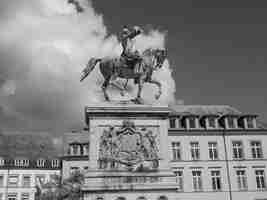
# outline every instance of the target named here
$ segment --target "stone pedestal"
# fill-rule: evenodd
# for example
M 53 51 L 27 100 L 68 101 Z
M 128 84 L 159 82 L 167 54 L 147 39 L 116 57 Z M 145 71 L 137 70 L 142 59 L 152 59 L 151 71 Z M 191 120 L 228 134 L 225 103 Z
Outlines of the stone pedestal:
M 89 130 L 90 150 L 89 170 L 85 178 L 85 184 L 83 188 L 84 199 L 96 199 L 96 197 L 103 194 L 112 193 L 128 192 L 133 193 L 137 196 L 140 194 L 158 192 L 169 192 L 174 191 L 178 188 L 175 183 L 175 177 L 171 170 L 169 165 L 170 155 L 168 151 L 168 116 L 170 111 L 167 106 L 122 105 L 121 104 L 110 106 L 89 106 L 85 108 L 85 120 Z M 110 149 L 107 143 L 114 143 L 114 147 Z M 129 157 L 133 153 L 136 157 L 136 165 L 131 165 L 135 160 L 135 156 Z M 138 160 L 141 154 L 143 162 Z

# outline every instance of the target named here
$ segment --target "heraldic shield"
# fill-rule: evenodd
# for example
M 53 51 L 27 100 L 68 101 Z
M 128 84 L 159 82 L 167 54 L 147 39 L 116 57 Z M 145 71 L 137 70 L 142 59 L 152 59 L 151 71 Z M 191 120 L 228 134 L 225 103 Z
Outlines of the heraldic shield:
M 156 139 L 156 137 L 151 130 L 147 130 L 146 128 L 141 128 L 137 129 L 132 121 L 124 120 L 121 128 L 116 128 L 111 126 L 108 130 L 106 129 L 104 130 L 100 140 L 99 160 L 107 166 L 108 163 L 116 163 L 120 165 L 126 166 L 129 170 L 135 171 L 154 170 L 158 168 L 158 163 L 159 159 L 158 154 L 158 149 Z

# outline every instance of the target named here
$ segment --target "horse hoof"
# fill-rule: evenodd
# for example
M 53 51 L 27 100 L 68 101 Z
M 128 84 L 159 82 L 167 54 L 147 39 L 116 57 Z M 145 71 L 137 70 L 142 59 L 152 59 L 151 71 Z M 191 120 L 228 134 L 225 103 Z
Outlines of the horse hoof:
M 138 97 L 139 98 L 134 99 L 135 104 L 144 104 L 144 100 L 142 98 Z
M 158 100 L 160 97 L 160 95 L 155 95 L 155 99 Z
M 105 97 L 106 102 L 107 101 L 110 101 L 109 97 Z
M 123 96 L 125 95 L 124 92 L 120 92 L 120 95 Z

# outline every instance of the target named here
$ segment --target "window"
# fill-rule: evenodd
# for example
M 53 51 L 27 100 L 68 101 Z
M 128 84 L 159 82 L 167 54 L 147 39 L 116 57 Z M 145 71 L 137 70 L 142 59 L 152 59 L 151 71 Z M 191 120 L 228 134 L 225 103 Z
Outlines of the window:
M 207 125 L 208 128 L 216 128 L 217 126 L 216 122 L 216 118 L 214 117 L 208 117 L 207 120 L 208 124 Z
M 170 128 L 176 128 L 176 118 L 170 118 L 169 122 L 170 124 Z
M 0 158 L 0 166 L 4 166 L 5 164 L 5 160 L 2 158 Z
M 22 193 L 21 198 L 21 200 L 29 200 L 30 195 L 28 194 L 30 193 Z
M 37 163 L 37 167 L 44 167 L 45 165 L 45 160 L 44 159 L 40 159 L 36 161 Z
M 192 171 L 193 181 L 193 187 L 194 191 L 201 191 L 202 189 L 202 184 L 201 171 Z
M 247 178 L 245 170 L 238 170 L 236 171 L 237 179 L 238 189 L 241 190 L 246 190 L 248 189 Z
M 88 155 L 89 153 L 89 144 L 84 144 L 83 147 L 83 153 L 84 155 Z
M 55 159 L 51 161 L 51 164 L 53 168 L 58 167 L 59 167 L 59 160 L 57 159 Z
M 165 196 L 161 196 L 157 199 L 160 200 L 167 200 L 169 199 Z
M 247 128 L 255 128 L 255 123 L 254 125 L 255 118 L 251 117 L 246 117 L 248 118 L 245 118 L 247 125 L 246 129 Z
M 17 175 L 9 175 L 8 184 L 9 187 L 17 187 L 18 186 L 18 182 L 19 176 Z
M 178 188 L 179 191 L 183 191 L 183 172 L 181 171 L 176 171 L 174 172 L 176 176 L 176 181 Z
M 141 196 L 136 199 L 138 200 L 146 200 L 148 199 L 143 196 Z
M 45 175 L 36 175 L 35 177 L 35 181 L 36 183 L 40 181 L 40 182 L 45 183 Z
M 233 150 L 233 158 L 236 159 L 243 159 L 244 156 L 243 153 L 244 155 L 243 150 L 243 146 L 241 141 L 234 141 L 232 142 Z
M 211 171 L 212 185 L 212 189 L 215 191 L 221 190 L 221 180 L 220 171 L 216 170 L 217 171 Z
M 256 185 L 257 189 L 263 190 L 261 189 L 266 189 L 266 185 L 265 176 L 264 170 L 257 170 L 255 171 L 256 179 Z
M 235 128 L 235 121 L 233 117 L 228 117 L 227 120 L 228 124 L 228 128 L 231 128 L 229 129 L 234 128 Z
M 15 193 L 10 193 L 9 192 L 8 197 L 7 199 L 10 200 L 17 200 L 17 194 Z
M 99 165 L 99 169 L 106 169 L 107 168 L 107 164 L 108 164 L 106 160 L 99 160 L 98 163 Z
M 73 144 L 72 147 L 72 152 L 73 154 L 71 155 L 78 155 L 79 153 L 78 154 L 79 150 L 79 145 L 77 144 Z
M 196 118 L 194 117 L 188 117 L 188 122 L 189 128 L 197 128 L 196 125 Z
M 21 159 L 16 160 L 14 161 L 14 165 L 18 167 L 25 167 L 29 166 L 29 160 Z
M 117 165 L 115 161 L 111 161 L 110 164 L 110 168 L 112 169 L 116 169 L 117 167 Z
M 72 174 L 78 172 L 79 172 L 79 167 L 70 167 L 70 174 Z
M 180 142 L 172 142 L 172 148 L 173 156 L 173 160 L 180 160 L 181 158 L 181 151 Z
M 3 187 L 4 185 L 4 175 L 0 175 L 0 187 Z
M 209 142 L 208 144 L 209 154 L 209 158 L 212 160 L 217 160 L 218 158 L 218 157 L 217 142 Z
M 100 196 L 96 197 L 96 200 L 104 200 L 104 197 Z
M 22 187 L 30 187 L 31 183 L 31 176 L 29 175 L 23 175 L 22 182 Z
M 199 160 L 200 158 L 200 150 L 199 143 L 197 142 L 192 142 L 190 143 L 191 147 L 191 154 L 192 160 Z
M 261 158 L 263 158 L 263 154 L 261 142 L 259 141 L 252 141 L 251 143 L 251 147 L 252 157 L 256 159 Z

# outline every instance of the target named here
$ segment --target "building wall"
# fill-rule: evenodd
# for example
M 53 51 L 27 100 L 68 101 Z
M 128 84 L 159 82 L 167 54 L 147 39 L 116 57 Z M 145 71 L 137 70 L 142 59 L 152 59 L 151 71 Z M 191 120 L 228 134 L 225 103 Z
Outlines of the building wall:
M 170 154 L 172 154 L 172 142 L 180 142 L 181 148 L 181 159 L 176 161 L 172 160 L 170 161 L 173 171 L 183 171 L 183 179 L 184 187 L 182 192 L 177 194 L 177 199 L 202 199 L 199 195 L 204 193 L 207 200 L 212 192 L 216 195 L 216 199 L 221 198 L 225 196 L 229 199 L 235 200 L 239 199 L 248 200 L 262 199 L 267 198 L 266 178 L 267 172 L 267 134 L 263 131 L 258 131 L 234 130 L 236 131 L 224 130 L 213 131 L 201 130 L 187 131 L 178 130 L 169 132 L 169 141 L 168 145 Z M 194 193 L 192 172 L 194 170 L 200 170 L 202 174 L 203 191 Z M 236 170 L 242 169 L 246 171 L 246 175 L 248 187 L 246 191 L 241 191 L 238 187 Z M 212 189 L 211 170 L 219 170 L 221 174 L 221 179 L 222 187 L 220 191 L 215 191 Z M 256 159 L 252 157 L 250 141 L 260 141 L 262 145 L 263 158 L 259 159 Z M 243 145 L 244 158 L 240 160 L 233 159 L 233 149 L 232 142 L 234 141 L 241 141 Z M 255 170 L 259 169 L 264 170 L 265 188 L 260 190 L 256 188 L 256 179 Z M 191 160 L 190 142 L 199 142 L 200 150 L 200 159 L 195 161 Z M 210 142 L 217 142 L 218 146 L 218 160 L 213 160 L 209 159 L 208 144 Z M 190 198 L 186 198 L 189 193 Z M 225 143 L 224 140 L 224 136 L 225 134 Z
M 76 170 L 83 172 L 86 172 L 87 171 L 89 167 L 89 163 L 88 160 L 67 160 L 69 161 L 64 160 L 62 163 L 62 174 L 63 178 L 65 178 L 69 177 L 70 174 Z
M 36 184 L 36 177 L 40 176 L 44 176 L 45 180 L 44 181 L 46 182 L 50 180 L 52 175 L 60 175 L 61 171 L 62 170 L 49 170 L 41 169 L 43 170 L 35 169 L 11 169 L 9 170 L 5 169 L 1 169 L 0 172 L 0 176 L 4 175 L 3 185 L 0 186 L 0 193 L 2 197 L 2 199 L 7 199 L 5 194 L 15 194 L 17 195 L 17 199 L 21 199 L 23 193 L 25 193 L 29 194 L 29 200 L 34 199 L 34 194 L 36 190 L 35 186 Z M 6 183 L 8 183 L 8 177 L 12 176 L 13 175 L 18 175 L 18 181 L 17 186 L 10 186 Z M 22 182 L 23 176 L 24 175 L 28 175 L 31 177 L 30 182 L 30 186 L 24 187 Z

